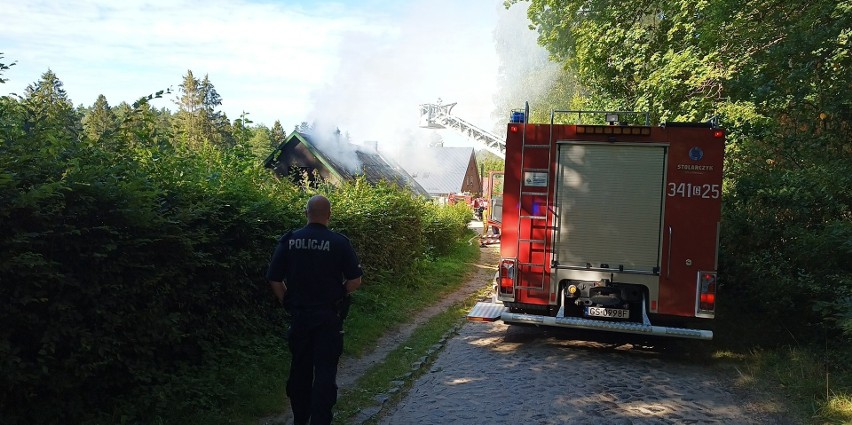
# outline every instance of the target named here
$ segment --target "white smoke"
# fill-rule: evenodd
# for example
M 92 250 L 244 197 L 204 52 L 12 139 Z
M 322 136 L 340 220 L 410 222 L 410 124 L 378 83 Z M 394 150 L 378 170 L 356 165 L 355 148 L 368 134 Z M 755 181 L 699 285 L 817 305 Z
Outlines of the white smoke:
M 417 149 L 441 143 L 447 146 L 471 146 L 482 150 L 453 129 L 433 130 L 418 127 L 419 104 L 436 103 L 440 97 L 447 103 L 458 103 L 451 112 L 481 128 L 503 132 L 510 112 L 507 108 L 524 105 L 526 87 L 517 87 L 518 77 L 533 68 L 541 68 L 548 56 L 536 43 L 536 34 L 528 28 L 525 2 L 505 10 L 501 0 L 431 0 L 405 4 L 403 13 L 397 10 L 392 19 L 377 15 L 369 32 L 351 33 L 341 46 L 336 77 L 322 89 L 313 94 L 314 103 L 307 117 L 308 122 L 321 122 L 351 135 L 351 142 L 362 145 L 366 141 L 377 141 L 380 152 L 394 157 L 418 155 Z
M 351 173 L 357 173 L 360 169 L 360 162 L 356 153 L 359 147 L 352 143 L 348 134 L 342 129 L 336 126 L 333 122 L 329 121 L 322 117 L 311 122 L 311 128 L 305 132 L 313 145 L 328 157 L 338 163 Z
M 529 29 L 530 23 L 527 14 L 529 3 L 522 2 L 513 5 L 501 15 L 494 33 L 494 39 L 499 58 L 499 89 L 494 96 L 494 102 L 497 107 L 493 116 L 498 122 L 499 131 L 505 131 L 505 124 L 512 109 L 522 109 L 526 101 L 533 101 L 544 95 L 553 85 L 560 72 L 560 64 L 551 62 L 547 50 L 537 43 L 538 33 L 534 30 Z

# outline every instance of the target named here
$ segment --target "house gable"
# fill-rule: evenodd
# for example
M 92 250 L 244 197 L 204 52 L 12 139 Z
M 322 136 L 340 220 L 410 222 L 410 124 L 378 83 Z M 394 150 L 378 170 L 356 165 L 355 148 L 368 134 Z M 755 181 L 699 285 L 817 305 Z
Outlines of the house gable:
M 264 165 L 274 170 L 279 176 L 289 176 L 298 181 L 302 176 L 291 176 L 294 170 L 307 172 L 309 177 L 315 172 L 325 180 L 337 185 L 362 175 L 369 184 L 376 184 L 381 181 L 386 181 L 411 190 L 417 195 L 428 196 L 428 193 L 406 174 L 400 172 L 389 164 L 376 152 L 372 152 L 346 142 L 338 142 L 334 145 L 335 149 L 323 149 L 314 142 L 309 134 L 294 132 L 266 159 Z
M 266 160 L 264 164 L 267 168 L 272 168 L 279 176 L 290 176 L 294 181 L 302 179 L 302 175 L 292 175 L 297 170 L 308 174 L 308 178 L 312 178 L 316 172 L 322 179 L 336 183 L 346 180 L 335 167 L 330 164 L 321 153 L 316 150 L 305 135 L 293 131 Z

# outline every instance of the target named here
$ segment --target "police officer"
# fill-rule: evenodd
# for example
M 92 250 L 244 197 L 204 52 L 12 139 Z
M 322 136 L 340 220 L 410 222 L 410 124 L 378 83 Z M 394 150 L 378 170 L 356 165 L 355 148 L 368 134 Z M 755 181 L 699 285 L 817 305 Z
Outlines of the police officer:
M 327 228 L 331 212 L 330 201 L 323 196 L 317 194 L 308 201 L 306 210 L 307 226 L 282 236 L 275 250 L 267 274 L 267 278 L 277 299 L 291 314 L 291 324 L 288 334 L 289 349 L 292 355 L 290 373 L 286 388 L 296 424 L 330 424 L 332 420 L 332 409 L 337 397 L 336 373 L 343 346 L 342 324 L 348 307 L 349 295 L 361 285 L 362 271 L 356 254 L 348 238 Z

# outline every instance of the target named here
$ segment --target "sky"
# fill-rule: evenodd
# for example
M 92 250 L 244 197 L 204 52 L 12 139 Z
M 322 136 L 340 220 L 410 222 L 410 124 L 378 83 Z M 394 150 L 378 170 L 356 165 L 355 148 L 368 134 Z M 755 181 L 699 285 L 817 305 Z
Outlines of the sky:
M 515 51 L 544 51 L 535 45 L 535 34 L 528 29 L 522 4 L 506 11 L 501 0 L 441 0 L 285 1 L 263 0 L 200 1 L 170 0 L 125 1 L 107 0 L 0 0 L 0 63 L 17 63 L 2 75 L 10 81 L 0 86 L 0 95 L 20 94 L 50 68 L 59 78 L 74 105 L 91 106 L 102 93 L 112 107 L 170 87 L 173 93 L 151 102 L 154 107 L 176 110 L 177 88 L 189 69 L 197 79 L 207 75 L 224 102 L 220 108 L 233 121 L 245 113 L 251 121 L 271 127 L 277 119 L 288 133 L 302 121 L 340 127 L 357 144 L 377 143 L 385 151 L 404 141 L 425 141 L 440 136 L 446 146 L 478 146 L 453 130 L 430 130 L 418 128 L 420 103 L 457 102 L 453 114 L 489 131 L 498 132 L 502 124 L 495 110 L 495 100 L 504 89 L 506 66 L 500 64 Z M 506 34 L 517 34 L 518 44 L 506 46 Z M 502 27 L 503 42 L 498 42 L 497 29 Z

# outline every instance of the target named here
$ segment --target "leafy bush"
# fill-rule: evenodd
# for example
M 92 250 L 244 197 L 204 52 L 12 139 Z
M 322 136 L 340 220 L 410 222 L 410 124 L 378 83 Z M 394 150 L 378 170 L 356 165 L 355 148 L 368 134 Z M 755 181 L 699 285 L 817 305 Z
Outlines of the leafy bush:
M 97 145 L 81 136 L 79 125 L 39 127 L 21 103 L 2 97 L 0 107 L 0 245 L 4 258 L 0 265 L 0 320 L 0 364 L 5 372 L 0 379 L 0 406 L 4 423 L 86 422 L 86 418 L 108 418 L 112 421 L 150 422 L 176 409 L 173 399 L 194 399 L 186 408 L 217 404 L 235 395 L 198 368 L 218 358 L 240 358 L 241 341 L 278 331 L 284 319 L 274 304 L 264 274 L 278 235 L 304 224 L 304 205 L 310 194 L 260 169 L 249 149 L 241 145 L 225 149 L 204 144 L 190 150 L 179 143 L 163 142 L 163 132 L 152 126 L 154 115 L 128 114 L 127 130 L 103 135 Z M 440 249 L 430 244 L 446 244 L 442 238 L 427 239 L 424 227 L 426 213 L 438 215 L 434 207 L 393 186 L 371 186 L 359 181 L 339 188 L 321 186 L 333 203 L 332 227 L 347 234 L 360 254 L 368 285 L 383 276 L 404 276 L 425 253 Z M 438 220 L 457 220 L 451 214 Z
M 256 332 L 269 293 L 262 276 L 274 237 L 271 224 L 279 220 L 284 208 L 270 208 L 252 197 L 248 187 L 216 186 L 214 180 L 190 183 L 158 180 L 129 164 L 112 164 L 113 157 L 97 149 L 81 149 L 58 180 L 29 184 L 24 174 L 7 174 L 3 181 L 3 238 L 0 245 L 9 258 L 0 267 L 1 295 L 9 308 L 4 312 L 3 355 L 5 362 L 3 408 L 20 407 L 25 422 L 41 422 L 49 418 L 76 419 L 91 409 L 108 405 L 117 397 L 141 385 L 156 385 L 180 368 L 180 364 L 199 362 L 206 350 L 244 332 Z M 66 400 L 32 409 L 27 400 Z
M 422 217 L 423 201 L 396 186 L 385 184 L 370 186 L 361 178 L 354 182 L 337 188 L 325 187 L 333 208 L 331 228 L 347 235 L 355 247 L 367 277 L 380 271 L 392 274 L 400 273 L 409 268 L 414 261 L 420 257 L 425 249 L 422 226 Z
M 452 206 L 445 207 L 434 205 L 428 205 L 424 217 L 424 233 L 429 247 L 431 255 L 442 255 L 448 253 L 454 242 L 463 237 L 472 214 L 470 207 L 463 203 L 458 203 Z
M 852 225 L 849 218 L 850 195 L 847 188 L 852 186 L 852 169 L 843 161 L 826 161 L 806 167 L 756 166 L 739 177 L 726 196 L 722 240 L 722 267 L 724 284 L 719 296 L 734 310 L 749 311 L 758 321 L 775 326 L 758 326 L 766 342 L 788 341 L 791 335 L 798 342 L 825 337 L 832 341 L 844 334 L 847 341 L 852 337 L 849 328 L 852 306 L 849 301 L 852 288 Z

